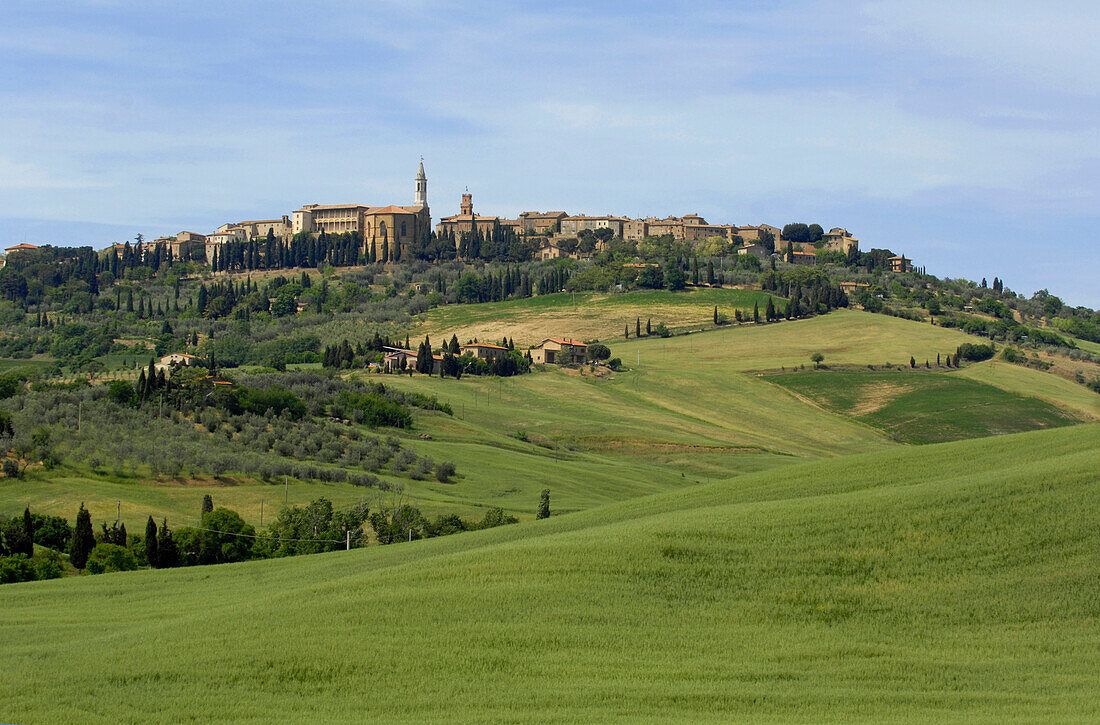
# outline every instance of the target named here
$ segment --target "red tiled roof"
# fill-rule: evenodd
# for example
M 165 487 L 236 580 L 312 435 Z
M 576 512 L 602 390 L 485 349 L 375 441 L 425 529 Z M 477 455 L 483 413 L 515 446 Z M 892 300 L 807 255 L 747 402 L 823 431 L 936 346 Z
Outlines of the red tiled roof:
M 565 345 L 584 347 L 588 346 L 584 343 L 572 339 L 566 338 L 548 338 L 542 342 L 544 343 L 550 341 Z
M 478 347 L 496 349 L 507 350 L 508 348 L 497 345 L 490 344 L 486 343 L 470 343 L 459 346 L 462 348 L 471 348 Z

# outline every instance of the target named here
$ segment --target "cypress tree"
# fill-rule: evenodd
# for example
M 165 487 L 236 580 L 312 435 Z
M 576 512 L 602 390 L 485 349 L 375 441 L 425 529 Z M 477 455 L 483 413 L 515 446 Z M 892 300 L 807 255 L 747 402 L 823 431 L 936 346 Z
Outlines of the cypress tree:
M 652 331 L 651 320 L 651 318 L 647 318 L 646 333 L 647 336 L 651 335 Z
M 213 504 L 211 495 L 207 494 L 203 498 L 201 508 L 200 518 L 206 514 L 213 511 Z
M 23 536 L 21 551 L 15 553 L 24 553 L 29 558 L 33 556 L 34 536 L 34 531 L 29 506 L 24 511 L 22 526 Z
M 545 519 L 550 517 L 550 489 L 544 489 L 541 493 L 538 509 L 536 515 L 536 519 Z
M 149 515 L 146 526 L 144 546 L 148 564 L 152 568 L 159 568 L 157 540 L 157 528 L 154 520 Z
M 718 313 L 717 306 L 715 306 L 713 312 L 713 324 L 718 325 L 719 321 L 718 317 Z
M 768 301 L 765 312 L 765 319 L 767 322 L 771 322 L 775 316 L 775 308 L 773 300 L 769 295 Z
M 76 518 L 76 522 L 72 540 L 70 546 L 70 562 L 76 568 L 81 570 L 85 568 L 88 557 L 95 543 L 90 514 L 85 508 L 82 501 Z
M 640 317 L 636 318 L 636 337 L 640 337 L 641 335 Z
M 165 519 L 164 519 L 158 535 L 157 546 L 158 566 L 161 568 L 170 568 L 178 566 L 178 548 L 175 543 Z
M 629 339 L 629 326 L 625 324 L 624 329 L 624 339 Z
M 754 323 L 760 323 L 760 318 L 759 307 L 758 302 L 754 302 L 753 319 Z

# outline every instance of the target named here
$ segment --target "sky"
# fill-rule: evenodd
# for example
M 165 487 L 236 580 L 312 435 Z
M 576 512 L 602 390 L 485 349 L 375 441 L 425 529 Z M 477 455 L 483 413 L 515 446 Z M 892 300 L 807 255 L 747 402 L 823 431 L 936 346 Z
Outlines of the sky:
M 878 0 L 870 2 L 430 2 L 147 2 L 7 0 L 0 40 L 0 243 L 109 244 L 142 233 L 148 238 L 186 230 L 208 232 L 225 222 L 282 216 L 307 203 L 412 204 L 416 164 L 424 157 L 433 218 L 457 213 L 460 194 L 468 186 L 478 213 L 512 216 L 525 209 L 640 216 L 699 213 L 712 223 L 781 225 L 796 221 L 848 228 L 864 249 L 889 247 L 940 277 L 995 278 L 1027 296 L 1044 287 L 1073 305 L 1100 307 L 1100 4 L 998 0 Z

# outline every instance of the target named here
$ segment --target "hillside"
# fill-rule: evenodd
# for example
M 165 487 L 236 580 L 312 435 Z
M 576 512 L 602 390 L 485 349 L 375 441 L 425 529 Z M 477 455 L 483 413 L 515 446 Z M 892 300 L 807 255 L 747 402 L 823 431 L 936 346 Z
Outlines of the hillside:
M 350 379 L 380 379 L 393 389 L 430 394 L 452 405 L 454 416 L 418 410 L 412 431 L 386 431 L 418 454 L 457 464 L 457 482 L 415 481 L 379 473 L 383 480 L 404 486 L 406 495 L 426 512 L 480 516 L 486 507 L 498 506 L 521 518 L 531 517 L 541 489 L 551 488 L 558 512 L 574 511 L 811 459 L 881 450 L 906 440 L 916 422 L 904 417 L 893 430 L 825 408 L 805 395 L 795 396 L 759 373 L 809 364 L 810 353 L 822 351 L 828 364 L 840 366 L 895 365 L 914 357 L 933 360 L 973 338 L 957 331 L 880 315 L 840 310 L 826 316 L 771 325 L 730 326 L 685 336 L 609 341 L 614 355 L 622 358 L 625 370 L 609 375 L 555 369 L 505 379 L 467 375 L 459 380 L 422 376 L 380 376 L 357 371 L 346 373 Z M 175 525 L 192 525 L 203 494 L 211 494 L 218 505 L 236 509 L 250 524 L 259 525 L 262 501 L 269 522 L 283 502 L 302 504 L 323 495 L 339 507 L 376 498 L 377 491 L 345 484 L 289 479 L 289 486 L 266 484 L 232 472 L 219 476 L 158 476 L 139 468 L 131 475 L 91 471 L 87 466 L 65 465 L 52 472 L 38 471 L 24 480 L 0 479 L 0 513 L 17 514 L 25 508 L 71 518 L 82 500 L 96 521 L 113 520 L 119 500 L 122 520 L 135 532 L 149 514 Z M 1018 420 L 1005 432 L 1098 417 L 1087 413 L 1099 398 L 1089 390 L 1047 373 L 997 363 L 1005 378 L 972 384 L 970 403 L 1001 403 L 999 416 Z M 990 362 L 957 370 L 921 372 L 933 381 L 945 376 L 978 375 Z M 952 399 L 933 391 L 924 403 L 952 407 Z M 976 430 L 939 432 L 937 440 L 970 437 Z M 643 293 L 655 300 L 677 298 L 673 293 Z M 804 370 L 793 378 L 807 381 L 813 373 Z M 603 324 L 618 324 L 613 310 Z M 1050 406 L 1062 408 L 1074 417 L 1067 418 Z M 904 369 L 890 375 L 912 375 Z M 998 388 L 1014 393 L 1006 398 Z
M 16 721 L 343 720 L 506 720 L 936 720 L 1091 720 L 1100 710 L 1100 647 L 1092 636 L 1100 616 L 1093 584 L 1100 575 L 1097 489 L 1092 471 L 1100 426 L 1092 425 L 923 447 L 906 448 L 795 465 L 544 521 L 403 545 L 220 567 L 141 572 L 0 587 L 7 674 L 0 685 L 6 716 Z
M 638 320 L 644 328 L 648 320 L 655 325 L 660 322 L 673 329 L 708 327 L 713 324 L 713 307 L 717 306 L 722 314 L 731 319 L 737 309 L 750 318 L 755 304 L 762 314 L 769 298 L 779 303 L 782 297 L 757 290 L 697 288 L 673 293 L 663 290 L 644 290 L 614 294 L 587 292 L 549 294 L 531 298 L 470 305 L 455 305 L 436 308 L 422 315 L 412 334 L 435 336 L 457 334 L 462 341 L 475 337 L 484 340 L 499 340 L 506 335 L 524 347 L 537 344 L 548 336 L 566 335 L 580 339 L 621 339 L 627 326 L 633 336 Z

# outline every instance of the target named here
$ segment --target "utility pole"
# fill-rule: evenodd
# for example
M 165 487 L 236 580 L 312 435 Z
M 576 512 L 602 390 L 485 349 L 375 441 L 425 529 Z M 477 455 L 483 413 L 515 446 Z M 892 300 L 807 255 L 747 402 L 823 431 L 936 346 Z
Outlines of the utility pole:
M 288 476 L 284 476 L 285 488 L 284 503 L 288 503 Z
M 262 530 L 263 524 L 264 504 L 262 499 L 261 498 L 260 505 L 260 527 Z
M 346 532 L 346 550 L 350 550 L 350 530 L 349 530 L 347 531 Z

